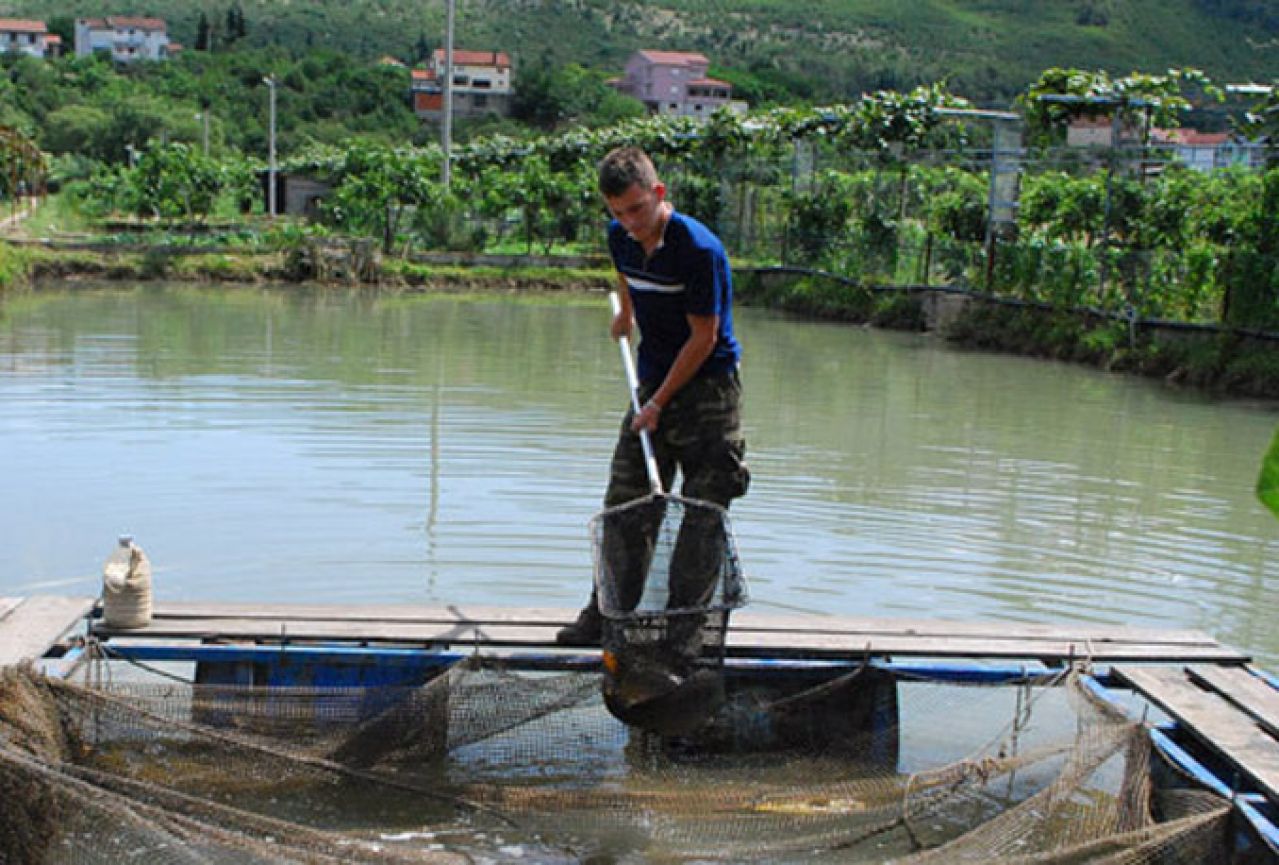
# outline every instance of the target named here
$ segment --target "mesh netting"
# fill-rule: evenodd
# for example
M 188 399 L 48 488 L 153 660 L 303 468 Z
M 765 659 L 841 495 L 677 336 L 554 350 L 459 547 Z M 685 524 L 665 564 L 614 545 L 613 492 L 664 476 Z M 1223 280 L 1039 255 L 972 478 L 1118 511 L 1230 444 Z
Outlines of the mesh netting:
M 610 711 L 629 724 L 665 734 L 685 733 L 700 726 L 725 700 L 721 672 L 729 612 L 745 602 L 745 586 L 726 510 L 714 504 L 676 496 L 654 494 L 601 512 L 590 523 L 594 543 L 596 597 L 604 617 L 602 643 L 605 653 L 604 699 Z
M 517 673 L 492 660 L 472 659 L 414 687 L 317 689 L 204 686 L 134 674 L 102 661 L 87 681 L 49 680 L 29 670 L 4 671 L 0 686 L 0 863 L 581 861 L 626 862 L 705 860 L 784 862 L 1227 862 L 1227 802 L 1189 789 L 1157 793 L 1150 782 L 1148 735 L 1096 700 L 1073 679 L 1008 686 L 960 686 L 896 678 L 872 668 L 783 687 L 758 678 L 729 676 L 727 702 L 712 721 L 693 736 L 662 737 L 629 729 L 604 711 L 597 673 Z

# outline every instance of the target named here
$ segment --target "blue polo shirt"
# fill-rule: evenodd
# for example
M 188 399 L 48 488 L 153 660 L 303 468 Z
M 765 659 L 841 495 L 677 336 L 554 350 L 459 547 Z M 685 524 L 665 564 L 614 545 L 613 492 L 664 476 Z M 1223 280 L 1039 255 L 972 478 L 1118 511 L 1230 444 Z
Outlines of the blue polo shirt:
M 716 345 L 696 375 L 723 374 L 736 368 L 740 360 L 740 347 L 733 334 L 731 270 L 721 241 L 699 221 L 678 212 L 671 212 L 661 242 L 650 258 L 615 219 L 609 225 L 608 242 L 614 266 L 625 278 L 641 336 L 638 355 L 638 373 L 642 383 L 660 385 L 691 333 L 686 315 L 718 315 L 719 321 Z

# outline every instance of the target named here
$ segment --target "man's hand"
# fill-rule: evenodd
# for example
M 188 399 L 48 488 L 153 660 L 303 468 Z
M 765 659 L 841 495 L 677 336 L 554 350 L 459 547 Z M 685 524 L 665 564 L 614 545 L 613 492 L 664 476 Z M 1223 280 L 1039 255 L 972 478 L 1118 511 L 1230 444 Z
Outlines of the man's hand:
M 655 431 L 659 423 L 662 408 L 651 399 L 641 407 L 641 411 L 632 418 L 631 430 L 637 433 L 644 429 L 651 433 Z
M 615 340 L 619 339 L 623 337 L 629 338 L 633 327 L 633 317 L 627 310 L 623 309 L 613 317 L 610 327 L 610 331 L 611 337 Z

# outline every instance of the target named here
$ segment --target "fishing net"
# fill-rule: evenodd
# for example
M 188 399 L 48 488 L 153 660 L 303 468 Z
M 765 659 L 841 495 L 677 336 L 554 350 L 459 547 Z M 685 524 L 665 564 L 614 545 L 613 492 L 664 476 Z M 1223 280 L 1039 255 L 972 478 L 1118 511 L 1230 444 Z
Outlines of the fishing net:
M 157 673 L 100 660 L 75 682 L 45 677 L 29 669 L 9 669 L 0 680 L 0 863 L 354 863 L 747 861 L 798 862 L 1212 863 L 1229 861 L 1228 803 L 1190 787 L 1158 788 L 1151 782 L 1149 737 L 1071 677 L 995 686 L 962 686 L 906 677 L 872 667 L 810 673 L 803 683 L 729 669 L 727 699 L 715 716 L 693 735 L 667 738 L 625 727 L 603 708 L 598 672 L 523 672 L 478 656 L 423 681 L 379 688 L 227 687 L 173 680 L 179 666 Z
M 729 613 L 746 602 L 745 585 L 727 512 L 713 503 L 671 495 L 655 494 L 602 511 L 592 521 L 596 595 L 604 621 L 602 642 L 605 666 L 604 694 L 607 707 L 623 721 L 660 733 L 680 733 L 699 726 L 723 701 L 722 668 Z

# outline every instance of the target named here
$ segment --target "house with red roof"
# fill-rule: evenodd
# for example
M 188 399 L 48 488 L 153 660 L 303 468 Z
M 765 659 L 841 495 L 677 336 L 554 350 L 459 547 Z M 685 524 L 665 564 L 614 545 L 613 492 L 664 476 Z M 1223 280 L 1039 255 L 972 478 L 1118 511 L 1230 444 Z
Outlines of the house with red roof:
M 0 50 L 7 53 L 22 52 L 34 57 L 42 58 L 46 56 L 49 35 L 45 22 L 28 19 L 0 18 Z
M 511 60 L 505 51 L 479 51 L 455 49 L 453 55 L 452 99 L 454 115 L 459 116 L 480 116 L 485 114 L 508 115 L 512 96 Z M 438 120 L 443 116 L 443 84 L 446 73 L 445 50 L 435 49 L 427 69 L 411 69 L 411 97 L 415 113 L 423 119 Z
M 166 22 L 162 18 L 130 16 L 108 16 L 104 18 L 77 18 L 75 25 L 75 51 L 77 56 L 86 56 L 98 53 L 107 53 L 116 63 L 128 63 L 140 60 L 164 60 L 181 50 L 181 46 L 169 40 Z
M 1265 148 L 1263 142 L 1249 141 L 1229 132 L 1209 133 L 1188 128 L 1164 129 L 1151 129 L 1151 144 L 1170 150 L 1172 155 L 1189 167 L 1204 172 L 1235 165 L 1240 165 L 1251 168 L 1262 168 L 1265 163 Z
M 732 101 L 732 84 L 708 76 L 710 61 L 701 53 L 644 49 L 635 52 L 628 60 L 622 77 L 611 82 L 616 89 L 642 101 L 651 113 L 666 115 L 708 117 L 720 108 L 729 107 L 740 111 L 742 103 Z

